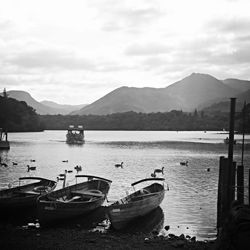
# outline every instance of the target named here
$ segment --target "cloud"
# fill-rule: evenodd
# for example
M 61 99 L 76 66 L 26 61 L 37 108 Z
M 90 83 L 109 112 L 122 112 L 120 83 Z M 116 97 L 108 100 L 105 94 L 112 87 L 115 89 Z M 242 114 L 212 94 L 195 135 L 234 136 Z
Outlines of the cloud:
M 246 17 L 232 17 L 228 18 L 217 18 L 210 21 L 206 25 L 208 29 L 217 32 L 218 34 L 222 33 L 223 34 L 228 33 L 241 34 L 245 32 L 248 33 L 250 33 L 249 26 L 250 28 L 250 19 Z
M 135 44 L 128 46 L 125 52 L 126 55 L 141 56 L 156 55 L 170 53 L 172 48 L 169 46 L 167 46 L 162 44 L 158 44 L 154 43 L 156 44 L 140 44 L 142 45 Z
M 75 56 L 73 53 L 69 53 L 60 51 L 52 50 L 39 50 L 37 51 L 29 51 L 15 54 L 8 58 L 8 63 L 13 64 L 19 67 L 24 68 L 28 68 L 33 69 L 31 68 L 62 69 L 71 69 L 69 70 L 75 69 L 80 70 L 78 69 L 85 70 L 92 70 L 96 67 L 90 60 L 83 58 Z
M 91 1 L 91 6 L 95 8 L 98 14 L 98 19 L 102 20 L 101 26 L 104 31 L 119 31 L 138 32 L 142 29 L 147 27 L 152 23 L 153 23 L 163 16 L 163 13 L 159 7 L 158 9 L 157 1 L 153 2 L 147 1 L 121 1 L 107 0 L 105 1 Z
M 13 22 L 9 21 L 11 20 L 5 20 L 7 19 L 3 20 L 4 19 L 0 20 L 0 32 L 9 31 L 9 29 L 13 28 Z

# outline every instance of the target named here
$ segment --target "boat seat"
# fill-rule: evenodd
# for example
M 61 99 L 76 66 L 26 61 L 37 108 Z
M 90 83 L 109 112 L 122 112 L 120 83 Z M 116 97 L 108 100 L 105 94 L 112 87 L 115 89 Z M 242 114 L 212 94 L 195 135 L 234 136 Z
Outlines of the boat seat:
M 36 194 L 38 193 L 30 190 L 18 190 L 13 193 L 20 194 L 34 195 L 38 195 Z
M 65 200 L 62 202 L 67 202 L 65 203 L 72 202 L 78 200 L 82 199 L 81 198 L 81 196 L 74 196 L 70 199 Z
M 99 197 L 104 197 L 104 195 L 101 191 L 97 190 L 75 190 L 77 191 L 72 191 L 72 194 L 79 195 L 93 196 L 97 197 L 101 198 Z

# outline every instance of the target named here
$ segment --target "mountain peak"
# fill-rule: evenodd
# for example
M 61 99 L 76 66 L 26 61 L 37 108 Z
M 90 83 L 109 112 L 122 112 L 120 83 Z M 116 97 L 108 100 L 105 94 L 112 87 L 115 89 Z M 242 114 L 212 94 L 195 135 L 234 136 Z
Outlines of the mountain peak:
M 193 73 L 186 77 L 187 78 L 210 78 L 218 80 L 216 78 L 208 74 L 203 73 L 199 73 L 193 72 Z

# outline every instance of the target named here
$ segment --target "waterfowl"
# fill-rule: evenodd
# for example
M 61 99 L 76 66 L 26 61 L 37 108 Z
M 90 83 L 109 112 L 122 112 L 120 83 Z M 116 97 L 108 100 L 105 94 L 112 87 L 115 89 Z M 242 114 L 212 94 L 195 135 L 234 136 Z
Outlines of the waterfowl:
M 31 159 L 30 162 L 35 162 L 37 160 Z
M 67 163 L 69 161 L 67 160 L 62 160 L 62 162 Z
M 31 166 L 27 165 L 28 171 L 35 170 L 36 170 L 36 167 L 35 166 Z
M 180 162 L 180 165 L 188 166 L 188 161 L 184 161 L 186 162 Z
M 14 164 L 12 165 L 17 165 L 17 163 L 15 162 L 11 162 Z
M 151 177 L 155 178 L 156 177 L 156 173 L 155 172 L 151 174 Z
M 121 164 L 115 164 L 115 167 L 119 167 L 123 168 L 123 162 L 119 163 Z
M 9 166 L 5 163 L 1 163 L 1 166 L 7 167 Z
M 154 173 L 160 173 L 164 174 L 163 170 L 164 172 L 164 167 L 161 168 L 163 169 L 156 169 L 155 168 Z
M 76 168 L 74 168 L 77 172 L 82 171 L 82 167 L 80 165 L 78 166 L 78 165 L 74 167 Z

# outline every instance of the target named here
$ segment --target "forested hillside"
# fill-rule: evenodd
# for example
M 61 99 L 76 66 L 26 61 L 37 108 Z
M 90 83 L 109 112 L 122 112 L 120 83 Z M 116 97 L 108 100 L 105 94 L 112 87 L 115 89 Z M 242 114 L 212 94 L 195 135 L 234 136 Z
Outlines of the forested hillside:
M 10 132 L 13 131 L 17 132 L 36 131 L 42 131 L 43 127 L 40 121 L 39 117 L 34 110 L 34 109 L 27 105 L 26 102 L 20 101 L 22 102 L 20 102 L 15 99 L 11 98 L 9 98 L 5 95 L 4 97 L 0 96 L 0 127 Z
M 219 130 L 228 129 L 229 121 L 229 113 L 223 113 L 205 114 L 202 112 L 187 113 L 173 110 L 174 111 L 163 113 L 151 113 L 149 114 L 132 112 L 120 113 L 102 116 L 94 115 L 72 116 L 51 115 L 41 116 L 41 120 L 45 125 L 45 129 L 67 129 L 69 125 L 83 125 L 85 130 Z

